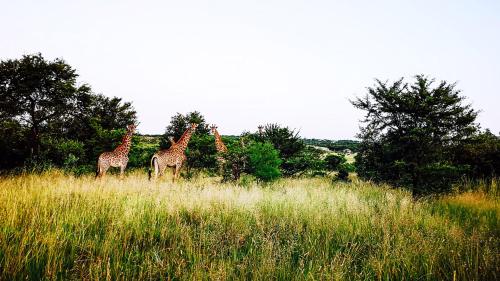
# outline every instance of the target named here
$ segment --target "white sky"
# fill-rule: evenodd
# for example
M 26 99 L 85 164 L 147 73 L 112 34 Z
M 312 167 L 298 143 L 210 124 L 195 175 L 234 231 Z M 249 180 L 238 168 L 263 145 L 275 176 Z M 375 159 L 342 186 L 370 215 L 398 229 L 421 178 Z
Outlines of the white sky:
M 349 103 L 349 99 L 366 94 L 365 88 L 374 84 L 374 78 L 393 80 L 422 73 L 438 79 L 456 82 L 474 108 L 482 110 L 479 120 L 483 128 L 489 128 L 497 134 L 500 130 L 500 1 L 244 1 L 125 1 L 0 1 L 0 59 L 17 58 L 24 54 L 40 52 L 48 59 L 63 58 L 79 72 L 81 81 L 90 84 L 95 92 L 121 97 L 126 101 L 132 101 L 139 117 L 141 133 L 162 133 L 175 112 L 201 111 L 209 123 L 218 123 L 220 134 L 238 134 L 245 130 L 255 130 L 258 124 L 274 122 L 300 129 L 302 137 L 339 139 L 352 138 L 358 131 L 358 121 L 363 115 Z

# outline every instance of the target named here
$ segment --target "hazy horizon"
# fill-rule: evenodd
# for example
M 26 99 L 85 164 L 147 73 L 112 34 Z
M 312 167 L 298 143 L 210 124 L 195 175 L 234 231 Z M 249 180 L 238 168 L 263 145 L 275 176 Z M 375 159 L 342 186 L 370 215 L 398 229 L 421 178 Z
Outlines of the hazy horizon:
M 19 58 L 24 54 L 41 53 L 48 59 L 62 58 L 78 71 L 80 83 L 88 83 L 95 92 L 132 102 L 138 114 L 140 134 L 162 134 L 174 114 L 199 110 L 209 123 L 216 123 L 222 135 L 237 135 L 244 131 L 255 130 L 259 124 L 277 123 L 298 129 L 302 138 L 353 139 L 363 113 L 352 106 L 349 100 L 366 94 L 366 87 L 374 85 L 374 78 L 393 81 L 402 77 L 409 79 L 419 73 L 440 80 L 455 82 L 474 109 L 481 111 L 478 122 L 496 134 L 500 132 L 497 83 L 500 76 L 500 1 L 467 1 L 406 1 L 360 2 L 340 1 L 276 1 L 253 3 L 236 3 L 232 1 L 187 2 L 123 1 L 49 1 L 45 3 L 34 1 L 3 1 L 0 35 L 4 42 L 0 46 L 0 59 Z

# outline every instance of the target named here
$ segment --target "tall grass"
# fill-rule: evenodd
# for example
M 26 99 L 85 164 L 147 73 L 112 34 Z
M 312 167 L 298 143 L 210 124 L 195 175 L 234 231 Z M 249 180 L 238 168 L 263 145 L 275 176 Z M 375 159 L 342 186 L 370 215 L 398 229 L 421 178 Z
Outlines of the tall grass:
M 475 192 L 429 200 L 414 201 L 409 193 L 361 182 L 332 184 L 328 179 L 305 179 L 283 180 L 266 187 L 251 185 L 244 187 L 220 183 L 214 178 L 200 178 L 172 185 L 168 180 L 150 184 L 144 174 L 132 173 L 122 181 L 110 176 L 101 182 L 89 177 L 77 178 L 53 171 L 43 174 L 0 178 L 0 279 L 99 279 L 103 280 L 158 279 L 274 279 L 429 280 L 498 280 L 500 276 L 499 237 L 498 223 L 500 208 L 498 197 Z

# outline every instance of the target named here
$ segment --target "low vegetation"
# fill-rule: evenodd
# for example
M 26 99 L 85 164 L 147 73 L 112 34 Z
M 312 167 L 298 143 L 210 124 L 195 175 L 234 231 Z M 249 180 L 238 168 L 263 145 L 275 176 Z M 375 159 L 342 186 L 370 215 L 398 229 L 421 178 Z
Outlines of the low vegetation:
M 409 192 L 376 185 L 354 179 L 351 183 L 339 181 L 333 182 L 324 177 L 304 179 L 284 179 L 262 186 L 242 178 L 239 185 L 232 183 L 221 184 L 218 178 L 199 177 L 173 185 L 168 179 L 154 183 L 149 182 L 142 171 L 130 173 L 122 182 L 112 175 L 100 183 L 89 176 L 75 177 L 56 170 L 37 175 L 30 174 L 0 178 L 0 280 L 29 279 L 106 279 L 111 280 L 150 279 L 283 279 L 418 280 L 498 280 L 500 274 L 498 246 L 500 242 L 499 219 L 500 207 L 496 181 L 483 190 L 474 185 L 475 190 L 442 197 L 415 200 Z

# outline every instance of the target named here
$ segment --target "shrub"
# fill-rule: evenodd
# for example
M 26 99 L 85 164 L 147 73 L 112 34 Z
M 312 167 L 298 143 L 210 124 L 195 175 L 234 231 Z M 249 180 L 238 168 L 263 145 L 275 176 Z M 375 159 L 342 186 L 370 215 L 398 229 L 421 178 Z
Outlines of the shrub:
M 325 160 L 325 165 L 327 169 L 331 171 L 335 171 L 338 170 L 339 166 L 347 162 L 347 161 L 344 155 L 338 154 L 331 154 L 327 156 L 326 156 L 324 160 Z
M 262 181 L 267 182 L 275 180 L 281 176 L 281 173 L 279 167 L 281 162 L 278 151 L 274 148 L 272 144 L 267 142 L 265 143 L 255 142 L 248 147 L 248 152 L 249 170 L 257 179 Z
M 292 176 L 299 172 L 305 171 L 306 167 L 300 165 L 296 158 L 301 156 L 299 155 L 306 147 L 304 142 L 295 130 L 275 124 L 268 124 L 262 127 L 261 126 L 261 131 L 253 134 L 248 134 L 245 136 L 254 141 L 261 142 L 270 142 L 278 152 L 281 160 L 281 172 L 286 176 Z
M 334 180 L 346 181 L 350 181 L 349 177 L 349 173 L 352 172 L 354 172 L 354 165 L 350 163 L 343 163 L 337 167 L 338 172 Z
M 322 153 L 324 153 L 320 150 L 310 146 L 309 146 L 304 149 L 295 155 L 285 160 L 286 162 L 281 165 L 282 168 L 286 166 L 287 175 L 302 175 L 307 173 L 313 176 L 325 174 L 325 161 L 321 159 Z

